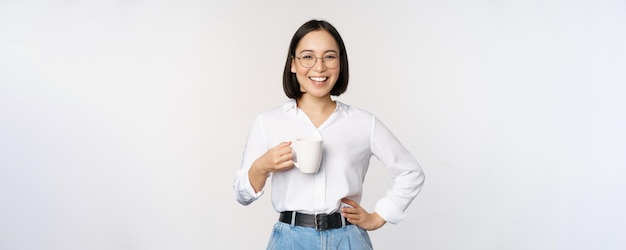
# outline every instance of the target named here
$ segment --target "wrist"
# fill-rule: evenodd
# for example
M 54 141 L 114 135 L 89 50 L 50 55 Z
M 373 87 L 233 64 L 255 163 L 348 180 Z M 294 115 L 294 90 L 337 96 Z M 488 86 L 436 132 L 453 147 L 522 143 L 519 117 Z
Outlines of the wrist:
M 256 176 L 263 177 L 268 177 L 268 176 L 270 172 L 260 167 L 256 161 L 255 161 L 251 167 L 249 171 L 249 174 Z
M 373 214 L 375 218 L 375 221 L 377 228 L 381 227 L 386 224 L 386 220 L 380 216 L 377 212 L 374 212 Z

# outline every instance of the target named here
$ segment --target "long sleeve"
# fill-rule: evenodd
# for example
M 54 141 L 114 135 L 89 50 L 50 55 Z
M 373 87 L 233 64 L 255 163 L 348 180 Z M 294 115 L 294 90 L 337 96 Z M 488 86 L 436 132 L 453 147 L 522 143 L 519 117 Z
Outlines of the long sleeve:
M 378 201 L 375 207 L 375 211 L 384 219 L 390 223 L 395 224 L 404 219 L 406 215 L 404 211 L 418 194 L 425 180 L 424 174 L 418 163 L 412 155 L 399 141 L 385 125 L 381 121 L 374 117 L 372 127 L 371 146 L 372 152 L 385 166 L 389 174 L 393 179 L 393 187 L 389 189 L 384 197 Z
M 244 149 L 241 166 L 240 170 L 237 171 L 233 185 L 235 190 L 237 201 L 243 205 L 247 205 L 258 199 L 264 193 L 264 189 L 259 192 L 255 192 L 248 178 L 248 171 L 255 160 L 268 150 L 267 140 L 262 125 L 262 120 L 260 116 L 257 116 L 254 121 L 246 143 Z

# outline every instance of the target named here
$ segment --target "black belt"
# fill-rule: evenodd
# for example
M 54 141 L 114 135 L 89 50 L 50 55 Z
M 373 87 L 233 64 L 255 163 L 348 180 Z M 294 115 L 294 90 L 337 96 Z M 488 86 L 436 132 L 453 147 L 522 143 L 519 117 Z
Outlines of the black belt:
M 296 212 L 295 221 L 294 225 L 298 226 L 309 227 L 314 228 L 320 231 L 331 229 L 341 228 L 344 224 L 342 224 L 343 218 L 340 213 L 310 215 Z M 292 220 L 292 216 L 294 212 L 290 211 L 280 212 L 279 221 L 289 224 L 291 224 Z M 345 225 L 350 225 L 352 224 L 345 219 Z

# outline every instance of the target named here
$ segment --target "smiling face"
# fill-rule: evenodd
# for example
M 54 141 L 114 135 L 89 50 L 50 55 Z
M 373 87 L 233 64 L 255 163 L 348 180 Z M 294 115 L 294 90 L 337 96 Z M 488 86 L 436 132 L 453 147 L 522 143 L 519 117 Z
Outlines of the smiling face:
M 338 62 L 340 52 L 337 43 L 330 33 L 324 30 L 320 30 L 310 32 L 301 39 L 295 51 L 295 56 L 292 60 L 291 67 L 291 72 L 296 74 L 296 78 L 300 86 L 300 91 L 303 93 L 302 98 L 330 98 L 330 93 L 338 79 L 340 71 L 340 65 L 330 69 L 327 66 L 329 60 L 333 60 L 333 56 Z M 309 57 L 317 57 L 317 61 L 312 67 L 308 68 L 303 67 L 302 60 Z M 323 64 L 323 57 L 327 62 Z

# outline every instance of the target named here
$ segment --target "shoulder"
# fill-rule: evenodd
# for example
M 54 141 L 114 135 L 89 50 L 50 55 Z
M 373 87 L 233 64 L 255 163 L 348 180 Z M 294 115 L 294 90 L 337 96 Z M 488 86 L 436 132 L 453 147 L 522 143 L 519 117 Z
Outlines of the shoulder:
M 278 105 L 268 109 L 262 111 L 258 113 L 257 114 L 257 118 L 267 118 L 284 116 L 287 113 L 296 108 L 296 104 L 295 100 L 291 99 L 288 100 Z
M 349 105 L 339 101 L 336 101 L 339 109 L 344 112 L 349 116 L 352 117 L 371 118 L 375 118 L 376 116 L 372 113 L 364 109 L 351 105 Z

